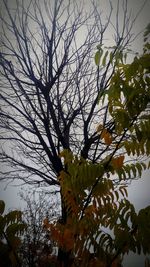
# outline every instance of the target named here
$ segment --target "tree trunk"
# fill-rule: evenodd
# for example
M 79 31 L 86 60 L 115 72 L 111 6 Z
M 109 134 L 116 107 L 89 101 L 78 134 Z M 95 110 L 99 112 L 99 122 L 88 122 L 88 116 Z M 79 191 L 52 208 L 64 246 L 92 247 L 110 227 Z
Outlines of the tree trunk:
M 59 267 L 70 267 L 71 265 L 71 260 L 70 255 L 71 257 L 71 251 L 65 251 L 61 248 L 59 248 L 58 251 L 58 257 Z M 64 201 L 63 202 L 62 196 L 61 194 L 61 202 L 62 212 L 61 223 L 65 225 L 67 221 L 67 212 Z

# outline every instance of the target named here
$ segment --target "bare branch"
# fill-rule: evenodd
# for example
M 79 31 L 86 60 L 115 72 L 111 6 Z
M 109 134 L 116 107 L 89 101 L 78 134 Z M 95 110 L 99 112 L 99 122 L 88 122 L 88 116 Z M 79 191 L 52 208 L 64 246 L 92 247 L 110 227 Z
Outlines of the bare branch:
M 11 9 L 9 1 L 3 0 L 2 4 L 5 16 L 0 12 L 1 29 L 0 46 L 0 122 L 1 160 L 7 168 L 1 172 L 2 179 L 13 179 L 18 178 L 27 183 L 44 182 L 50 185 L 58 185 L 57 177 L 64 167 L 64 163 L 59 155 L 62 149 L 67 149 L 94 162 L 103 160 L 107 154 L 113 150 L 103 142 L 95 129 L 101 121 L 107 129 L 113 131 L 113 122 L 109 119 L 108 105 L 100 103 L 97 105 L 100 92 L 103 93 L 109 85 L 112 76 L 116 67 L 108 60 L 106 66 L 96 67 L 93 58 L 98 44 L 103 46 L 108 37 L 107 33 L 111 26 L 111 33 L 114 34 L 115 48 L 112 54 L 113 59 L 120 49 L 125 50 L 132 41 L 132 30 L 136 18 L 132 19 L 127 7 L 127 1 L 122 1 L 123 16 L 121 25 L 119 21 L 119 1 L 117 7 L 116 23 L 112 22 L 113 4 L 110 0 L 107 16 L 103 17 L 103 12 L 94 0 L 87 9 L 82 1 L 82 5 L 77 1 L 67 1 L 61 0 L 40 2 L 39 0 L 23 1 L 16 0 L 16 5 Z

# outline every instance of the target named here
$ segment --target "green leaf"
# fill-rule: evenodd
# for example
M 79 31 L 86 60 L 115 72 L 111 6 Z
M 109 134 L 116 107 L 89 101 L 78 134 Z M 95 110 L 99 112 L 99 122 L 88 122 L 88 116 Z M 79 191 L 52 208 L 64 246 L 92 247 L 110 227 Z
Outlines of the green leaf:
M 103 53 L 103 50 L 101 49 L 97 51 L 95 55 L 95 63 L 98 67 L 99 66 L 101 57 Z
M 5 225 L 3 216 L 0 215 L 0 238 L 2 238 Z
M 102 61 L 102 65 L 105 66 L 106 65 L 106 61 L 108 53 L 108 52 L 107 50 L 104 56 Z
M 6 232 L 8 236 L 8 237 L 13 236 L 15 236 L 17 234 L 22 234 L 26 227 L 26 225 L 22 223 L 14 223 L 10 225 L 9 225 L 6 230 Z
M 110 52 L 110 56 L 109 54 L 110 60 L 111 65 L 113 61 L 113 52 Z
M 22 213 L 21 211 L 15 210 L 14 211 L 10 211 L 9 213 L 4 216 L 5 222 L 7 226 L 8 224 L 16 222 L 21 221 Z
M 5 209 L 5 202 L 2 200 L 0 200 L 0 214 L 4 214 L 3 213 Z
M 139 176 L 141 177 L 142 173 L 142 166 L 138 161 L 136 164 L 136 167 L 138 171 Z
M 100 60 L 100 51 L 97 51 L 95 55 L 95 63 L 98 67 L 99 66 Z

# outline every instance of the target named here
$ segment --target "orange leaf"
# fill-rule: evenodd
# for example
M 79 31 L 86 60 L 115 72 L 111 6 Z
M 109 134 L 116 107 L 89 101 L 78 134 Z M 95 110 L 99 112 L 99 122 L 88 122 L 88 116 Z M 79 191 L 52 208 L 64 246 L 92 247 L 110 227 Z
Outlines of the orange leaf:
M 96 210 L 97 206 L 96 199 L 94 197 L 93 202 L 93 206 Z
M 104 136 L 104 140 L 106 144 L 106 145 L 110 145 L 112 142 L 112 137 L 110 133 L 108 131 Z
M 46 217 L 43 221 L 43 227 L 47 229 L 49 228 L 49 222 L 47 218 Z
M 111 267 L 118 267 L 120 264 L 120 260 L 116 259 L 112 262 Z
M 100 138 L 103 139 L 104 139 L 104 140 L 106 144 L 106 145 L 110 145 L 111 144 L 113 139 L 112 140 L 112 135 L 107 131 L 108 130 L 104 128 L 102 131 Z
M 121 169 L 123 165 L 124 159 L 124 155 L 117 157 L 112 159 L 112 163 L 114 168 L 117 169 Z
M 106 129 L 103 129 L 102 133 L 101 134 L 101 139 L 103 139 L 108 132 Z
M 74 233 L 69 229 L 65 229 L 63 237 L 64 244 L 67 251 L 71 250 L 73 248 L 74 244 Z

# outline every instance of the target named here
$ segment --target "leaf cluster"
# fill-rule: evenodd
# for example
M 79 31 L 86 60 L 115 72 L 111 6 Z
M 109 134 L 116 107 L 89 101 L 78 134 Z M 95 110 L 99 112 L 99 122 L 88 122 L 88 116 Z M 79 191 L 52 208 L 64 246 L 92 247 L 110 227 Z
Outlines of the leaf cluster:
M 75 266 L 75 264 L 80 264 L 80 266 L 119 266 L 121 259 L 126 252 L 132 251 L 140 254 L 142 252 L 145 254 L 150 252 L 150 248 L 148 239 L 150 228 L 149 221 L 150 211 L 150 207 L 145 208 L 138 213 L 135 211 L 134 207 L 127 199 L 127 189 L 125 185 L 116 186 L 110 178 L 106 177 L 107 171 L 105 166 L 101 164 L 93 164 L 85 160 L 73 156 L 71 152 L 67 152 L 66 155 L 70 154 L 70 160 L 65 160 L 67 167 L 67 172 L 61 172 L 59 178 L 62 191 L 62 196 L 67 212 L 67 220 L 65 224 L 59 222 L 51 223 L 47 220 L 44 220 L 44 226 L 51 235 L 58 247 L 70 254 L 70 256 L 73 260 L 73 264 L 69 266 Z M 111 159 L 110 164 L 111 169 L 120 175 L 119 170 L 123 172 L 126 180 L 131 171 L 136 176 L 138 172 L 140 173 L 147 167 L 143 164 L 131 165 L 131 166 L 123 164 L 124 157 Z M 63 152 L 63 157 L 65 157 L 65 151 Z
M 0 200 L 0 258 L 1 266 L 7 267 L 8 266 L 17 267 L 21 266 L 21 264 L 18 255 L 18 250 L 21 244 L 21 238 L 20 238 L 27 226 L 23 223 L 22 219 L 22 215 L 21 211 L 15 210 L 8 212 L 10 213 L 4 214 L 5 206 L 5 205 L 4 201 Z

